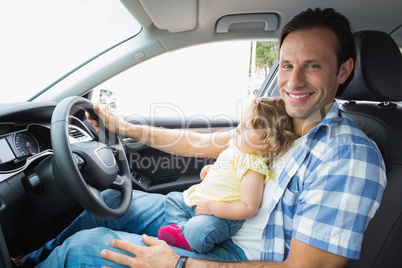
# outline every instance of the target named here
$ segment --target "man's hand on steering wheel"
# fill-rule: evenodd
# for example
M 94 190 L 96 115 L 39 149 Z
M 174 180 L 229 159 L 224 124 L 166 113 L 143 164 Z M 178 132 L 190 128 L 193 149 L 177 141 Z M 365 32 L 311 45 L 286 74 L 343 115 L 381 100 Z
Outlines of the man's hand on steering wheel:
M 98 105 L 94 104 L 93 109 L 94 113 L 101 119 L 105 127 L 109 130 L 115 133 L 120 135 L 124 135 L 128 123 L 125 121 L 120 117 L 112 112 L 107 105 Z M 97 120 L 91 116 L 87 111 L 86 115 L 89 122 L 94 128 L 97 132 L 100 132 L 100 128 L 98 120 Z

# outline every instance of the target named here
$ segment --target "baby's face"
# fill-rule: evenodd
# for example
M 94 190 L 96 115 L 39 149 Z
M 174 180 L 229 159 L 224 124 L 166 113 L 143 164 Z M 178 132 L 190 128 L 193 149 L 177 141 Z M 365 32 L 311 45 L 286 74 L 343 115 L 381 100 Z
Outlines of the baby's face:
M 236 129 L 234 136 L 234 142 L 237 148 L 241 151 L 245 153 L 253 154 L 257 154 L 264 149 L 261 140 L 262 138 L 261 131 L 252 127 L 251 122 L 252 117 L 251 108 L 249 107 L 242 112 L 241 121 Z

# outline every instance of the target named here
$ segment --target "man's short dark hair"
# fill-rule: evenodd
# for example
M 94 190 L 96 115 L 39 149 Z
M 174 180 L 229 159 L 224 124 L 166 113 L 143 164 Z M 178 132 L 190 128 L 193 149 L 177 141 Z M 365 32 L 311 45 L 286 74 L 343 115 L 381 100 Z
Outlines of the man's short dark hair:
M 300 13 L 294 17 L 286 24 L 282 30 L 278 41 L 280 49 L 285 39 L 290 33 L 298 31 L 309 30 L 316 28 L 323 28 L 332 30 L 335 34 L 338 40 L 338 44 L 335 49 L 337 56 L 338 71 L 343 63 L 347 61 L 351 57 L 355 63 L 356 57 L 355 43 L 354 39 L 349 21 L 345 16 L 337 12 L 332 8 L 321 9 L 320 7 L 315 9 L 308 9 Z M 349 83 L 353 79 L 354 73 L 354 68 L 347 80 L 339 86 L 336 96 L 340 96 L 344 91 Z

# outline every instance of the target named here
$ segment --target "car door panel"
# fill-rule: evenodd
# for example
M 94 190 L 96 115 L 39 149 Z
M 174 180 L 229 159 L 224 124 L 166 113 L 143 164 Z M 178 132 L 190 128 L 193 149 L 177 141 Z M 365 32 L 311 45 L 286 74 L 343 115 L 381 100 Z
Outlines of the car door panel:
M 209 158 L 183 157 L 163 152 L 135 141 L 129 138 L 123 140 L 133 179 L 133 188 L 158 193 L 167 193 L 171 191 L 182 191 L 194 184 L 201 182 L 199 174 L 203 166 L 213 163 L 215 159 Z M 175 129 L 183 129 L 200 132 L 206 132 L 227 131 L 237 126 L 237 120 L 214 121 L 212 120 L 189 120 L 178 118 L 169 118 L 154 120 L 141 118 L 141 120 L 131 117 L 126 120 L 132 123 L 139 123 L 140 122 L 160 127 Z

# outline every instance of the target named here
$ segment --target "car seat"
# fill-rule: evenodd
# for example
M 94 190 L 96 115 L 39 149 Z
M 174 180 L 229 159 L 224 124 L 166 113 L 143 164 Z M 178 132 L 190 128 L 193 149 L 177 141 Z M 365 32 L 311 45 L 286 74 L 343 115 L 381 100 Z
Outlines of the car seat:
M 401 52 L 392 38 L 384 32 L 372 31 L 362 31 L 354 34 L 356 43 L 357 55 L 355 66 L 355 76 L 343 94 L 337 98 L 340 102 L 345 101 L 340 107 L 351 118 L 355 121 L 368 136 L 376 142 L 383 156 L 385 162 L 387 178 L 387 185 L 379 209 L 369 224 L 364 236 L 360 260 L 350 260 L 345 267 L 352 268 L 359 267 L 379 267 L 383 268 L 402 267 L 402 127 L 402 106 L 398 102 L 402 101 L 402 57 Z

